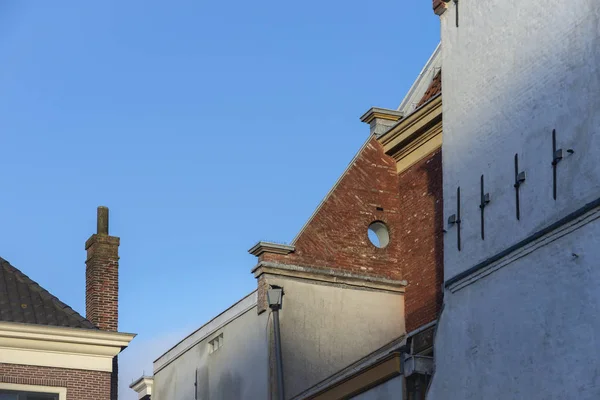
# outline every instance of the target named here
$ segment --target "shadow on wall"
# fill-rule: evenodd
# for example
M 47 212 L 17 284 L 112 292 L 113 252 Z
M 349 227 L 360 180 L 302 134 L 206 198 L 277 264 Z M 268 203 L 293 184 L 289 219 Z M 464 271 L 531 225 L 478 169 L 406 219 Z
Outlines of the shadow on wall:
M 216 390 L 214 398 L 211 395 L 211 399 L 220 400 L 236 400 L 243 399 L 242 390 L 243 382 L 242 377 L 238 374 L 232 374 L 231 372 L 227 372 L 222 374 L 216 386 Z
M 403 276 L 408 282 L 405 295 L 406 331 L 410 332 L 436 319 L 442 304 L 443 264 L 444 253 L 443 244 L 443 224 L 442 152 L 440 148 L 434 153 L 400 174 L 400 200 L 402 204 L 402 223 L 398 238 L 402 243 L 401 261 L 403 272 Z
M 420 167 L 426 171 L 428 182 L 428 194 L 434 202 L 434 217 L 433 221 L 434 243 L 434 259 L 435 261 L 434 278 L 435 302 L 435 312 L 438 317 L 443 303 L 443 291 L 442 287 L 444 280 L 444 243 L 443 239 L 444 233 L 443 189 L 442 159 L 443 155 L 441 148 L 433 158 L 431 165 L 426 164 Z

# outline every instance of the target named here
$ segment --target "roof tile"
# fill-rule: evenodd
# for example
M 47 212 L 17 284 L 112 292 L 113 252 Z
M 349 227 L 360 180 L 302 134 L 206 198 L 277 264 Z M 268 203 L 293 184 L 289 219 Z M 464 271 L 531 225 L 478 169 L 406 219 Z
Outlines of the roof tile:
M 93 324 L 32 280 L 4 259 L 0 258 L 0 321 L 25 323 L 43 325 L 61 326 L 90 329 L 97 329 Z
M 424 104 L 442 92 L 442 82 L 441 69 L 434 77 L 430 85 L 416 107 L 417 108 L 421 107 Z

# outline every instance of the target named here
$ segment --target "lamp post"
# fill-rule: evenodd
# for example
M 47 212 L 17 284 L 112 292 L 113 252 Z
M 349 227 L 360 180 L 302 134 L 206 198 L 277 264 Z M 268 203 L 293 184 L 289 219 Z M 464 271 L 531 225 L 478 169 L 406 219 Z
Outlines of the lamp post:
M 281 346 L 280 330 L 279 315 L 279 311 L 282 307 L 283 288 L 272 285 L 267 291 L 267 298 L 268 304 L 273 314 L 275 349 L 277 371 L 278 393 L 278 400 L 285 400 L 283 377 L 283 368 Z

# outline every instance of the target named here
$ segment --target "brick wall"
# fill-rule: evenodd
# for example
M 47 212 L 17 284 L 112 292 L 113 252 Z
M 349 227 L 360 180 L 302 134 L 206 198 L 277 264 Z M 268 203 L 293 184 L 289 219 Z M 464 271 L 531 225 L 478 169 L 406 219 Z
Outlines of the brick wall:
M 19 365 L 13 364 L 0 364 L 0 382 L 7 383 L 30 385 L 67 387 L 67 400 L 110 400 L 111 373 L 107 372 L 93 371 L 88 371 L 69 369 Z
M 386 155 L 376 139 L 372 137 L 354 161 L 346 173 L 296 240 L 294 253 L 287 255 L 264 253 L 259 257 L 259 261 L 271 261 L 304 266 L 338 269 L 350 272 L 384 277 L 394 279 L 402 279 L 402 272 L 398 260 L 402 245 L 396 238 L 399 225 L 399 197 L 397 173 L 394 160 Z M 387 224 L 390 232 L 390 244 L 385 248 L 377 248 L 370 243 L 367 234 L 369 225 L 375 221 L 382 221 Z
M 410 331 L 436 319 L 442 303 L 443 265 L 443 237 L 442 164 L 441 149 L 431 154 L 399 175 L 394 160 L 385 155 L 379 143 L 372 138 L 357 157 L 352 165 L 295 242 L 295 251 L 287 255 L 264 253 L 260 256 L 260 260 L 305 266 L 339 269 L 355 273 L 407 280 L 405 300 L 406 330 Z M 390 244 L 381 250 L 370 243 L 367 234 L 368 224 L 377 220 L 385 222 L 390 232 Z
M 405 294 L 405 308 L 406 328 L 408 332 L 436 319 L 442 303 L 443 265 L 443 212 L 442 189 L 442 154 L 440 149 L 403 172 L 399 175 L 400 207 L 401 223 L 397 230 L 397 238 L 402 244 L 399 256 L 399 265 L 408 284 Z

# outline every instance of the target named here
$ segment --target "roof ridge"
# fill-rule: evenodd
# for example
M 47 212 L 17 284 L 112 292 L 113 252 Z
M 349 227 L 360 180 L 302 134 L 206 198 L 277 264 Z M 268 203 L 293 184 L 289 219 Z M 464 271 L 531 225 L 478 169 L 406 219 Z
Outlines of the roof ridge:
M 38 293 L 41 299 L 49 301 L 53 304 L 52 305 L 61 311 L 69 317 L 73 318 L 81 324 L 83 328 L 94 329 L 98 329 L 94 324 L 58 298 L 29 277 L 24 273 L 2 257 L 0 257 L 0 264 L 4 270 L 12 274 L 20 282 L 26 285 L 30 291 Z

